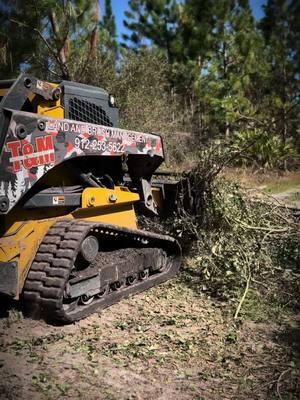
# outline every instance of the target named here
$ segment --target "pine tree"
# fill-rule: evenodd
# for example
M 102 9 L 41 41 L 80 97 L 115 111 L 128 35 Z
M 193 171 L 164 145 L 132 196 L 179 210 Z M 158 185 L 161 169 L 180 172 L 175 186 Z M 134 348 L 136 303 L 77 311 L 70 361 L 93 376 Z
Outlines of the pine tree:
M 128 3 L 129 11 L 125 11 L 125 15 L 126 19 L 123 20 L 124 26 L 132 33 L 128 34 L 123 34 L 122 37 L 125 41 L 122 46 L 137 49 L 143 45 L 146 38 L 144 31 L 144 22 L 146 22 L 148 17 L 148 13 L 146 15 L 145 0 L 129 0 Z
M 206 134 L 221 133 L 228 138 L 234 130 L 241 129 L 243 125 L 243 119 L 248 119 L 257 112 L 256 103 L 257 94 L 253 88 L 252 81 L 259 70 L 265 68 L 263 61 L 261 61 L 262 41 L 260 34 L 256 31 L 251 10 L 247 0 L 241 1 L 218 0 L 213 2 L 211 10 L 212 14 L 211 20 L 211 32 L 207 34 L 209 44 L 202 48 L 202 54 L 199 49 L 198 59 L 194 59 L 198 54 L 191 52 L 191 62 L 194 66 L 195 74 L 195 88 L 199 102 L 200 129 Z M 196 9 L 192 8 L 188 11 L 194 15 L 198 15 Z M 198 2 L 193 5 L 200 6 Z M 201 32 L 200 38 L 204 36 Z
M 178 33 L 178 26 L 180 15 L 180 11 L 181 7 L 176 0 L 129 0 L 129 6 L 130 10 L 125 13 L 126 19 L 124 20 L 124 24 L 127 29 L 131 31 L 130 35 L 123 35 L 123 39 L 129 44 L 129 47 L 137 48 L 148 43 L 156 46 L 165 52 L 170 63 L 174 60 L 181 48 L 179 44 L 180 40 Z
M 12 186 L 11 182 L 8 183 L 7 192 L 7 197 L 8 197 L 10 201 L 14 203 L 15 199 L 14 192 L 13 194 Z
M 13 191 L 15 199 L 16 199 L 20 198 L 23 194 L 25 190 L 25 184 L 23 174 L 22 172 L 20 173 L 21 172 L 17 173 L 16 179 L 13 184 Z
M 116 39 L 117 36 L 116 31 L 116 26 L 115 17 L 112 10 L 111 0 L 105 0 L 105 12 L 101 26 L 102 30 L 102 40 L 107 48 L 109 50 L 113 50 L 111 51 L 117 52 L 118 47 Z
M 11 59 L 13 64 L 12 73 L 19 71 L 21 67 L 47 79 L 59 76 L 65 79 L 82 79 L 91 58 L 95 56 L 99 49 L 99 28 L 100 24 L 99 17 L 100 12 L 98 0 L 40 0 L 38 3 L 34 0 L 8 2 L 2 0 L 0 7 L 5 20 L 3 31 L 0 40 L 9 49 L 6 58 Z
M 95 58 L 98 45 L 98 30 L 100 22 L 99 17 L 100 13 L 98 0 L 62 0 L 60 3 L 52 0 L 46 0 L 44 6 L 46 17 L 44 31 L 45 36 L 49 38 L 49 50 L 54 48 L 54 55 L 49 57 L 54 64 L 59 67 L 59 74 L 65 79 L 81 79 L 89 63 L 91 58 Z M 46 24 L 49 20 L 50 24 Z
M 30 65 L 32 55 L 38 51 L 37 35 L 35 31 L 21 25 L 19 27 L 11 20 L 17 20 L 22 14 L 22 20 L 26 22 L 29 26 L 34 26 L 36 30 L 40 31 L 42 23 L 41 18 L 41 12 L 35 8 L 33 2 L 26 2 L 19 0 L 10 1 L 8 0 L 0 0 L 0 62 L 0 75 L 6 78 L 15 77 L 20 71 L 21 64 L 24 67 Z
M 186 0 L 181 21 L 181 29 L 182 39 L 185 45 L 183 51 L 183 55 L 186 62 L 191 60 L 201 62 L 201 60 L 205 58 L 212 44 L 212 36 L 215 25 L 215 11 L 216 1 L 212 0 Z
M 295 0 L 268 0 L 264 8 L 265 12 L 265 16 L 261 21 L 260 26 L 265 38 L 267 53 L 266 51 L 267 60 L 270 66 L 270 73 L 267 79 L 265 98 L 266 98 L 265 107 L 269 111 L 270 128 L 276 133 L 281 135 L 283 143 L 286 143 L 287 138 L 295 133 L 300 121 L 299 116 L 300 107 L 299 103 L 300 85 L 300 36 L 299 29 L 300 9 L 299 1 Z
M 105 28 L 112 38 L 115 38 L 116 36 L 116 26 L 114 14 L 113 15 L 112 9 L 111 0 L 105 0 L 105 14 L 103 18 L 103 22 L 102 26 Z

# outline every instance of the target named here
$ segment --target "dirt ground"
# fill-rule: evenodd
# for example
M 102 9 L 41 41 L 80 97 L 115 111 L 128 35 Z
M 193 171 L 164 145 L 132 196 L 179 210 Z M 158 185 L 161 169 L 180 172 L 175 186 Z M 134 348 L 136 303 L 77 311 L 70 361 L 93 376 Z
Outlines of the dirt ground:
M 124 301 L 73 325 L 57 327 L 23 318 L 20 312 L 12 307 L 0 320 L 0 399 L 95 399 L 120 400 L 139 399 L 143 400 L 194 399 L 300 399 L 300 317 L 294 314 L 288 314 L 276 320 L 255 318 L 255 323 L 244 316 L 243 320 L 233 321 L 231 308 L 227 304 L 213 300 L 201 292 L 201 283 L 195 271 L 187 269 L 174 280 Z

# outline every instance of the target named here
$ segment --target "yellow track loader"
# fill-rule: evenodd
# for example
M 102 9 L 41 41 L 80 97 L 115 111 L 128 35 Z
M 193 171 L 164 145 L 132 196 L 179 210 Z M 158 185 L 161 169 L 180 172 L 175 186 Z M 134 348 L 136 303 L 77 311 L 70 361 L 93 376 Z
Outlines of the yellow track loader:
M 43 81 L 24 73 L 14 80 L 0 81 L 0 295 L 22 300 L 27 314 L 51 322 L 70 323 L 108 306 L 132 294 L 140 292 L 173 277 L 179 270 L 181 251 L 175 238 L 138 229 L 136 210 L 142 213 L 157 214 L 163 212 L 164 205 L 174 203 L 175 194 L 174 183 L 165 184 L 159 181 L 154 186 L 151 181 L 154 173 L 164 160 L 163 141 L 159 135 L 131 131 L 118 128 L 118 110 L 115 106 L 115 98 L 102 89 L 86 85 L 64 81 L 54 84 Z

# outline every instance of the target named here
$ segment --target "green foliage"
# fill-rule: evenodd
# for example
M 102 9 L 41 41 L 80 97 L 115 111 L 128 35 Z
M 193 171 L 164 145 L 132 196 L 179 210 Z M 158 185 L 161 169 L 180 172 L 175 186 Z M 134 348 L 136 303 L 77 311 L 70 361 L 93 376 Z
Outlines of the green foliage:
M 145 45 L 145 40 L 165 51 L 169 62 L 172 62 L 179 46 L 181 51 L 182 47 L 180 43 L 179 45 L 177 32 L 179 15 L 180 15 L 180 6 L 176 0 L 130 0 L 128 4 L 130 9 L 130 11 L 125 12 L 126 20 L 124 20 L 125 27 L 132 31 L 132 35 L 123 35 L 124 40 L 131 43 L 134 48 Z
M 299 95 L 300 91 L 300 40 L 299 29 L 300 11 L 299 2 L 295 0 L 268 0 L 264 7 L 265 15 L 259 23 L 254 20 L 248 0 L 184 0 L 130 0 L 124 23 L 130 33 L 124 34 L 125 46 L 134 50 L 121 52 L 116 39 L 116 27 L 111 0 L 105 0 L 105 11 L 99 9 L 100 3 L 94 0 L 67 1 L 42 0 L 38 2 L 31 0 L 24 2 L 16 0 L 12 2 L 0 1 L 0 55 L 1 59 L 0 72 L 5 78 L 16 75 L 22 70 L 29 71 L 38 76 L 50 80 L 69 79 L 103 87 L 118 96 L 121 113 L 122 126 L 134 129 L 160 131 L 167 140 L 172 160 L 178 163 L 194 158 L 197 150 L 205 144 L 217 140 L 222 141 L 224 146 L 231 142 L 235 151 L 242 153 L 235 161 L 244 164 L 253 163 L 257 166 L 287 168 L 297 166 L 300 141 L 298 133 L 300 121 Z
M 118 44 L 117 46 L 116 35 L 117 37 L 116 30 L 116 25 L 115 18 L 113 13 L 111 4 L 111 0 L 105 0 L 105 14 L 103 18 L 103 21 L 101 25 L 102 28 L 100 36 L 100 40 L 101 46 L 103 42 L 105 47 L 106 45 L 108 49 L 117 52 Z
M 21 14 L 23 19 L 29 25 L 41 30 L 41 10 L 35 8 L 33 2 L 24 2 L 17 0 L 13 2 L 3 1 L 0 1 L 0 52 L 1 58 L 0 69 L 0 73 L 3 79 L 12 77 L 19 72 L 22 64 L 29 65 L 32 60 L 32 54 L 39 51 L 40 46 L 36 39 L 36 34 L 33 30 L 29 30 L 24 26 L 18 26 L 10 20 L 19 18 Z
M 266 160 L 264 156 L 254 161 L 260 164 L 276 165 L 283 163 L 287 167 L 292 156 L 294 144 L 289 138 L 293 137 L 297 139 L 295 150 L 300 147 L 297 132 L 299 121 L 299 35 L 297 30 L 300 11 L 298 1 L 269 0 L 265 6 L 266 16 L 258 26 L 255 22 L 248 1 L 234 1 L 187 0 L 176 8 L 171 1 L 139 0 L 131 0 L 130 10 L 126 15 L 125 24 L 132 34 L 124 37 L 127 41 L 133 43 L 136 50 L 150 45 L 158 47 L 167 57 L 170 67 L 168 78 L 173 91 L 179 99 L 187 125 L 199 144 L 216 137 L 229 139 L 236 132 L 243 132 L 262 128 L 275 139 L 268 144 L 274 149 L 275 160 Z M 287 153 L 288 163 L 283 159 Z M 272 153 L 269 149 L 267 153 L 272 157 Z
M 181 116 L 179 106 L 175 98 L 170 97 L 170 89 L 167 77 L 169 69 L 166 58 L 162 55 L 151 49 L 146 49 L 137 54 L 129 50 L 124 50 L 122 59 L 120 65 L 120 71 L 112 87 L 107 81 L 109 88 L 116 96 L 121 118 L 120 123 L 122 127 L 139 131 L 154 132 L 162 134 L 167 150 L 168 157 L 171 162 L 180 158 L 180 152 L 186 152 L 185 138 L 180 136 Z M 178 146 L 178 140 L 180 140 L 180 146 Z
M 111 13 L 110 2 L 106 2 L 108 13 L 102 25 L 99 20 L 99 5 L 97 0 L 82 0 L 78 1 L 70 0 L 65 1 L 41 0 L 38 5 L 34 0 L 18 1 L 0 7 L 3 12 L 3 17 L 5 21 L 2 26 L 0 40 L 4 43 L 6 51 L 6 63 L 2 68 L 5 74 L 10 67 L 12 75 L 18 73 L 22 68 L 47 79 L 56 79 L 58 78 L 84 80 L 84 75 L 92 60 L 96 59 L 99 52 L 115 51 L 116 46 L 115 37 L 114 18 Z
M 158 131 L 166 127 L 169 123 L 169 114 L 167 110 L 168 104 L 168 96 L 166 88 L 167 82 L 166 78 L 168 67 L 165 59 L 152 50 L 145 49 L 140 55 L 130 51 L 124 51 L 116 91 L 121 112 L 122 122 L 122 126 L 135 130 Z
M 277 168 L 282 169 L 286 167 L 291 168 L 299 165 L 299 154 L 297 151 L 296 144 L 293 138 L 288 138 L 284 143 L 280 136 L 271 135 L 260 129 L 254 129 L 241 132 L 235 132 L 232 138 L 232 143 L 231 147 L 238 155 L 235 160 L 237 164 L 261 166 L 265 168 Z
M 268 109 L 268 113 L 270 120 L 272 119 L 273 130 L 280 134 L 284 141 L 290 136 L 297 137 L 296 131 L 299 125 L 299 102 L 300 82 L 299 78 L 300 66 L 300 37 L 296 27 L 299 22 L 300 8 L 298 1 L 276 0 L 268 0 L 265 6 L 265 15 L 259 25 L 265 40 L 265 49 L 266 59 L 271 68 L 270 74 L 267 77 L 267 86 L 268 90 L 265 93 L 265 105 Z

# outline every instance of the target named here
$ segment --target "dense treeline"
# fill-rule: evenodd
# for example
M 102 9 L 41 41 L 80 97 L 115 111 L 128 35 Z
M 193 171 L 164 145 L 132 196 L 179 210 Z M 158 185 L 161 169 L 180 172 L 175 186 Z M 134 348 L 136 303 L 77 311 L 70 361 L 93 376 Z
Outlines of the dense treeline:
M 103 11 L 97 0 L 43 0 L 39 1 L 1 0 L 0 5 L 0 35 L 1 77 L 5 78 L 16 75 L 20 70 L 27 70 L 49 80 L 69 79 L 102 86 L 116 93 L 122 113 L 122 124 L 135 129 L 161 131 L 166 136 L 173 159 L 181 161 L 186 153 L 191 158 L 194 151 L 205 143 L 220 143 L 230 147 L 237 155 L 236 162 L 262 166 L 288 168 L 297 166 L 300 143 L 299 137 L 300 121 L 300 3 L 296 0 L 267 0 L 264 6 L 264 16 L 259 22 L 254 19 L 248 0 L 129 0 L 129 11 L 125 13 L 125 23 L 128 33 L 122 37 L 123 43 L 117 42 L 115 21 L 110 0 L 105 0 Z

